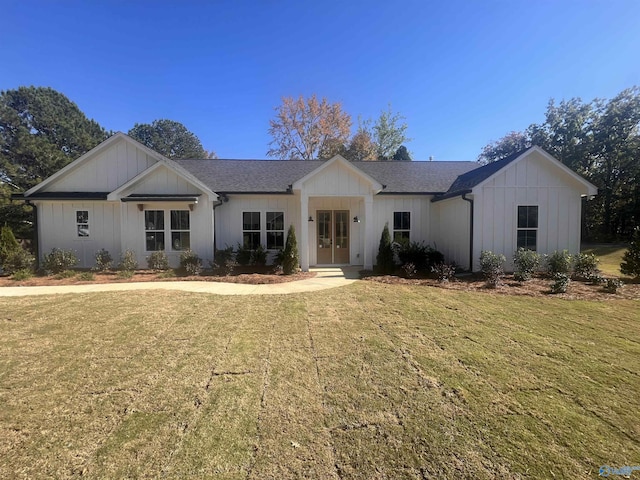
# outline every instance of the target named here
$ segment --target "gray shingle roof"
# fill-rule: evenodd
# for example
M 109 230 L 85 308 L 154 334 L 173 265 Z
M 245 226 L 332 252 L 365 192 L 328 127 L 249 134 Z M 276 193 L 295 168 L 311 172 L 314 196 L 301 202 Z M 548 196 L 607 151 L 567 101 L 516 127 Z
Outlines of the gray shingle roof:
M 286 192 L 289 186 L 322 165 L 325 161 L 265 160 L 173 160 L 205 184 L 213 191 L 219 193 L 267 193 Z M 457 162 L 453 161 L 421 162 L 353 162 L 354 165 L 386 187 L 382 193 L 446 193 L 458 176 L 477 168 L 478 164 L 474 162 Z

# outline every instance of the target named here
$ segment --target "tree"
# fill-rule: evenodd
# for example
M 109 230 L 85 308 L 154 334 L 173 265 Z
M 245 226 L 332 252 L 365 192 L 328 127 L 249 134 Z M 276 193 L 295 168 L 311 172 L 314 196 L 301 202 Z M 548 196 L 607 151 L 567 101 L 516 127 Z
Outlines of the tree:
M 407 146 L 401 145 L 393 156 L 393 160 L 396 161 L 412 161 L 412 160 L 411 156 L 406 147 Z
M 376 259 L 378 272 L 387 274 L 392 273 L 395 267 L 394 256 L 388 224 L 385 224 L 380 240 L 378 252 Z
M 77 106 L 62 94 L 48 87 L 36 87 L 30 86 L 0 92 L 0 225 L 8 224 L 19 237 L 24 238 L 31 236 L 31 208 L 21 204 L 11 203 L 9 195 L 29 189 L 88 151 L 111 135 L 96 122 L 87 118 Z
M 195 158 L 199 159 L 208 158 L 217 158 L 214 152 L 207 152 L 196 135 L 188 130 L 184 125 L 176 121 L 165 119 L 154 120 L 151 124 L 140 124 L 136 123 L 133 128 L 129 130 L 128 135 L 153 150 L 171 159 L 180 159 Z
M 283 273 L 289 275 L 297 272 L 299 268 L 299 256 L 294 225 L 290 225 L 288 231 L 284 250 L 283 251 L 282 261 Z
M 345 158 L 351 161 L 373 161 L 377 160 L 377 147 L 373 140 L 371 131 L 369 127 L 370 120 L 363 121 L 359 119 L 358 129 L 354 135 L 351 138 L 343 154 Z
M 283 97 L 281 105 L 276 108 L 276 117 L 271 120 L 268 132 L 272 137 L 267 155 L 274 158 L 310 160 L 322 157 L 328 158 L 346 144 L 349 137 L 351 125 L 351 116 L 343 111 L 340 103 L 329 103 L 325 97 L 319 102 L 315 94 L 306 100 L 301 96 L 296 99 L 292 97 Z
M 514 153 L 525 149 L 529 147 L 531 142 L 529 136 L 524 132 L 519 132 L 513 131 L 500 139 L 487 145 L 483 148 L 481 153 L 478 157 L 478 162 L 485 164 L 503 159 Z
M 377 149 L 378 160 L 392 160 L 393 156 L 401 145 L 412 140 L 405 135 L 408 125 L 404 123 L 405 117 L 397 113 L 393 113 L 390 104 L 388 110 L 382 112 L 373 128 L 374 132 L 374 139 Z
M 622 274 L 638 278 L 640 278 L 640 227 L 636 227 L 630 244 L 623 257 L 623 262 L 621 263 L 620 270 Z

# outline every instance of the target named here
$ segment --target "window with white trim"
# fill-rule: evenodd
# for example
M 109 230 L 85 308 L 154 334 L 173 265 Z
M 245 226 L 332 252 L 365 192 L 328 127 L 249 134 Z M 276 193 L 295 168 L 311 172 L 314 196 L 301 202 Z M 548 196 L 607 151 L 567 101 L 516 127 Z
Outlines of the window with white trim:
M 145 250 L 150 252 L 164 250 L 179 251 L 190 249 L 190 210 L 145 210 L 144 214 L 145 230 Z M 166 216 L 167 212 L 169 216 L 167 221 Z M 165 243 L 168 238 L 170 243 Z
M 145 210 L 145 247 L 146 251 L 160 251 L 165 249 L 165 239 L 164 210 Z
M 267 249 L 275 250 L 284 248 L 284 212 L 266 212 L 266 237 Z
M 538 214 L 538 206 L 518 206 L 517 217 L 517 247 L 518 249 L 522 248 L 534 251 L 538 250 L 537 249 Z
M 177 251 L 188 250 L 190 247 L 190 214 L 189 210 L 171 210 L 170 213 L 171 242 L 172 250 Z
M 248 249 L 255 250 L 261 243 L 260 241 L 261 233 L 260 212 L 243 212 L 243 224 L 242 228 L 243 238 L 243 246 Z
M 90 236 L 89 223 L 89 210 L 76 210 L 76 232 L 78 237 L 86 238 Z
M 402 211 L 398 212 L 394 212 L 393 223 L 393 241 L 399 243 L 408 243 L 410 240 L 411 220 L 411 216 L 410 212 Z

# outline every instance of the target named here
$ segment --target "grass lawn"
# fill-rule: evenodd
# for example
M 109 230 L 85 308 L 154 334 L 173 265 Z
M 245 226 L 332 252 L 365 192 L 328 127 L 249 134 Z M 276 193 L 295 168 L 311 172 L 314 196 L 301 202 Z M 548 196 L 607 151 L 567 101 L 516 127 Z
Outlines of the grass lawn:
M 623 256 L 629 245 L 619 244 L 584 244 L 581 249 L 582 253 L 591 253 L 596 255 L 600 259 L 599 268 L 605 275 L 614 276 L 621 276 L 620 265 L 622 262 Z
M 224 297 L 201 294 L 159 292 L 86 294 L 0 299 L 0 478 L 160 478 L 281 479 L 293 478 L 348 479 L 401 478 L 597 478 L 599 465 L 640 465 L 640 304 L 634 300 L 570 301 L 554 298 L 498 295 L 415 286 L 359 282 L 349 287 L 293 296 Z

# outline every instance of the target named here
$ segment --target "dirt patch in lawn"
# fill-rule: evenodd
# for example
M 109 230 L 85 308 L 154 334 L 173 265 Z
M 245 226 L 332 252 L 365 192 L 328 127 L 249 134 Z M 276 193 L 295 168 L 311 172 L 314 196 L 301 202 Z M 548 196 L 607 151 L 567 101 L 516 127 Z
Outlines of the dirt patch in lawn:
M 254 285 L 283 283 L 311 278 L 316 274 L 312 272 L 301 272 L 291 275 L 270 272 L 260 273 L 240 273 L 232 275 L 222 275 L 204 274 L 196 276 L 189 276 L 173 275 L 166 272 L 157 272 L 145 270 L 137 270 L 131 278 L 123 278 L 116 272 L 74 272 L 73 276 L 66 277 L 62 275 L 58 276 L 35 276 L 22 280 L 15 280 L 11 277 L 5 276 L 0 276 L 0 287 L 9 286 L 48 286 L 94 284 L 142 282 L 185 281 L 201 281 L 235 283 L 250 284 Z
M 552 296 L 560 298 L 574 300 L 578 299 L 591 300 L 632 299 L 640 299 L 640 284 L 629 279 L 623 279 L 625 285 L 614 294 L 606 292 L 601 285 L 594 285 L 578 281 L 571 281 L 566 293 L 552 294 L 550 289 L 552 282 L 550 278 L 536 277 L 526 282 L 517 282 L 512 275 L 505 276 L 502 284 L 496 288 L 487 287 L 484 279 L 478 275 L 469 275 L 457 277 L 449 282 L 439 283 L 436 279 L 426 278 L 407 278 L 391 275 L 374 275 L 369 272 L 360 272 L 363 278 L 370 281 L 388 284 L 419 285 L 430 286 L 452 290 L 469 291 L 476 291 L 494 295 L 543 296 Z

